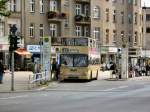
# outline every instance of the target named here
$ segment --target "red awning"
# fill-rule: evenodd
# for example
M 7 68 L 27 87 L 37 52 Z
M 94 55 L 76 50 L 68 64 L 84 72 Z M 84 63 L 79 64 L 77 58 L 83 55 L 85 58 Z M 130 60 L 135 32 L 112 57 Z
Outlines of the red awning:
M 17 48 L 19 49 L 15 50 L 15 54 L 16 53 L 22 56 L 31 56 L 32 54 L 24 49 L 25 48 Z

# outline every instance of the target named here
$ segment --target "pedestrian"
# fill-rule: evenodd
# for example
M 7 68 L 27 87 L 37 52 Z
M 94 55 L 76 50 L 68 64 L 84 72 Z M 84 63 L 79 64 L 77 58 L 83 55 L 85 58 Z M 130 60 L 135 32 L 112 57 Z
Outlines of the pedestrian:
M 53 59 L 52 66 L 52 68 L 51 73 L 53 77 L 54 75 L 54 79 L 57 79 L 57 64 L 56 59 Z
M 41 72 L 41 68 L 39 63 L 37 62 L 35 62 L 34 67 L 34 73 L 40 73 Z
M 56 75 L 55 73 L 56 77 L 56 81 L 57 80 L 59 79 L 60 71 L 60 66 L 57 62 L 56 67 Z
M 137 63 L 134 68 L 135 68 L 135 76 L 138 76 L 136 77 L 140 76 L 140 67 Z
M 110 70 L 112 71 L 112 78 L 114 74 L 115 76 L 116 74 L 116 64 L 113 62 L 111 62 Z
M 102 67 L 102 71 L 105 71 L 106 69 L 106 63 L 103 63 L 101 69 Z
M 0 61 L 0 84 L 2 84 L 4 71 L 4 64 L 3 66 L 2 61 Z
M 146 64 L 146 76 L 149 76 L 150 67 L 149 64 Z

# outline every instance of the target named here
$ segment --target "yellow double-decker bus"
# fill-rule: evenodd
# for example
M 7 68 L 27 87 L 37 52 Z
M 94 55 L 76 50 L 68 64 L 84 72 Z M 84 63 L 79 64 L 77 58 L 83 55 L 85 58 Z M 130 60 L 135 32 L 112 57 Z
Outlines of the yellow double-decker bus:
M 79 38 L 61 38 L 61 45 L 59 54 L 60 64 L 60 73 L 59 77 L 61 81 L 65 79 L 84 79 L 89 80 L 96 79 L 98 78 L 98 74 L 100 69 L 100 53 L 98 48 L 96 48 L 96 45 L 94 44 L 96 41 L 97 40 L 86 38 L 81 37 Z M 95 45 L 95 47 L 93 47 L 94 45 Z

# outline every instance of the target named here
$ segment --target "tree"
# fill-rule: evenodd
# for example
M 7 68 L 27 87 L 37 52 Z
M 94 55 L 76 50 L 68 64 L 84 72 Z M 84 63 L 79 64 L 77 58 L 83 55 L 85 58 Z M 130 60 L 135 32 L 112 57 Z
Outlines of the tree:
M 10 0 L 0 0 L 0 16 L 9 16 L 10 14 L 11 13 L 7 10 L 6 3 Z

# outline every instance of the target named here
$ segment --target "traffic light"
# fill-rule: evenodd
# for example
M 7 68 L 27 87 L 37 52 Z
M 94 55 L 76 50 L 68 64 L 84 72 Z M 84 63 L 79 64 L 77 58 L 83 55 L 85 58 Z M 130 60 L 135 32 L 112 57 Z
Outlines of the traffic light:
M 14 49 L 15 51 L 18 47 L 18 44 L 20 43 L 19 40 L 21 39 L 16 36 L 14 36 Z
M 17 49 L 18 47 L 19 42 L 17 41 L 21 38 L 18 38 L 16 35 L 12 36 L 14 35 L 10 35 L 9 38 L 10 47 L 9 45 L 9 51 L 13 51 Z
M 17 28 L 15 24 L 14 25 L 10 27 L 9 43 L 10 43 L 9 51 L 11 51 L 11 52 L 17 49 L 18 47 L 18 41 L 19 39 L 16 35 Z
M 14 37 L 11 35 L 9 35 L 9 40 L 10 46 L 9 47 L 9 51 L 13 51 L 14 49 Z

